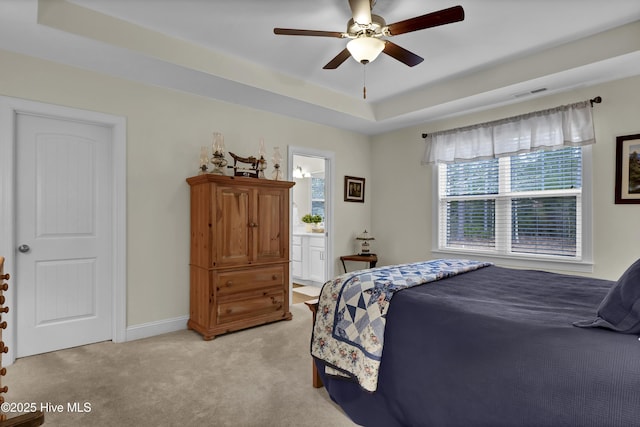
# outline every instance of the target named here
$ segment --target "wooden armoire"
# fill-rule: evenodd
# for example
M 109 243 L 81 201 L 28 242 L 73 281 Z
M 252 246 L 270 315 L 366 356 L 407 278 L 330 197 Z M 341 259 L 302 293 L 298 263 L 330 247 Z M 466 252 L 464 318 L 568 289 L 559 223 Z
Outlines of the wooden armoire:
M 200 333 L 206 341 L 224 333 L 279 320 L 290 320 L 292 315 L 289 309 L 289 264 L 290 260 L 289 235 L 289 206 L 290 192 L 293 182 L 209 174 L 203 174 L 186 179 L 190 186 L 191 230 L 190 261 L 190 317 L 188 327 Z

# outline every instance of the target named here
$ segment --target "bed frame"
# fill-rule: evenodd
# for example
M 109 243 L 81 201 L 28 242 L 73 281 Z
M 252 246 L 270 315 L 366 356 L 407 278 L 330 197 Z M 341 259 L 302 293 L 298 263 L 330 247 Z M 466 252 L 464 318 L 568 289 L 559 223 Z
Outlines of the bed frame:
M 311 357 L 312 365 L 312 384 L 314 388 L 323 388 L 323 383 L 314 360 Z M 318 298 L 310 300 L 304 302 L 312 313 L 312 318 L 313 320 L 312 325 L 315 324 L 316 315 L 318 307 Z

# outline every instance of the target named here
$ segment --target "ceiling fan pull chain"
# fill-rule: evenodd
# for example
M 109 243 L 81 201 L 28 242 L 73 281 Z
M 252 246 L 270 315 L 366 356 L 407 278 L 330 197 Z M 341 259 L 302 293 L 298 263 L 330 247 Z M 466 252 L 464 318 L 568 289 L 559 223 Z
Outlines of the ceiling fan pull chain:
M 363 64 L 363 99 L 366 99 L 366 64 L 367 63 Z

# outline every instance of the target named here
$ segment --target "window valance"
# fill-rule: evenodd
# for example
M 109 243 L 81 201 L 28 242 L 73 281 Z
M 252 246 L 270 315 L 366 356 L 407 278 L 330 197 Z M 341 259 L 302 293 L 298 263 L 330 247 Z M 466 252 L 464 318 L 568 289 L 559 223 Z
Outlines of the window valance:
M 591 106 L 589 101 L 581 102 L 480 124 L 429 134 L 425 139 L 425 150 L 421 164 L 450 163 L 494 158 L 541 150 L 593 144 L 595 140 Z

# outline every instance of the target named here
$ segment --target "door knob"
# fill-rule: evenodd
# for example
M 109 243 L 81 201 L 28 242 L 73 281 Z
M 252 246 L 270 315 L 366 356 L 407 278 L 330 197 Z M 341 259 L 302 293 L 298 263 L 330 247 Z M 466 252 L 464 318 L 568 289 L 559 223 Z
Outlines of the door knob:
M 23 244 L 18 247 L 18 251 L 22 253 L 25 253 L 30 251 L 30 249 L 29 245 Z

